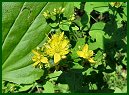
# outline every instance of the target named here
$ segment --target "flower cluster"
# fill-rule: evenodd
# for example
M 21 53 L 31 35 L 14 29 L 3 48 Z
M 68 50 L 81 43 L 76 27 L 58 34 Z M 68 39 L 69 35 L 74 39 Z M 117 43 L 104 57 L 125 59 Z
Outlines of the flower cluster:
M 35 63 L 33 65 L 34 67 L 39 66 L 41 69 L 43 65 L 42 63 L 48 64 L 49 63 L 47 57 L 44 57 L 44 55 L 35 50 L 32 50 L 33 54 L 34 52 L 34 57 L 33 55 L 32 59 Z
M 57 32 L 51 36 L 49 39 L 49 36 L 47 42 L 43 45 L 41 50 L 39 49 L 36 50 L 32 50 L 32 51 L 34 55 L 32 58 L 32 59 L 35 63 L 32 65 L 35 67 L 40 66 L 38 67 L 42 68 L 44 63 L 45 67 L 49 67 L 54 66 L 59 64 L 60 60 L 64 59 L 65 57 L 66 59 L 66 55 L 70 52 L 70 42 L 68 38 L 64 35 L 64 32 Z M 92 55 L 93 57 L 93 51 L 88 49 L 88 44 L 85 44 L 83 48 L 81 49 L 83 50 L 78 50 L 77 52 L 78 56 L 84 58 L 85 60 L 90 62 L 91 63 L 95 63 L 95 60 L 94 62 Z M 50 61 L 52 58 L 53 62 Z
M 81 51 L 77 51 L 78 56 L 83 58 L 90 62 L 91 63 L 95 63 L 95 62 L 92 57 L 93 55 L 93 51 L 88 49 L 88 44 L 85 44 Z
M 61 8 L 57 9 L 54 8 L 53 12 L 51 12 L 47 10 L 47 11 L 43 13 L 43 16 L 47 19 L 53 16 L 61 14 L 64 12 L 64 8 L 59 7 Z
M 110 2 L 110 5 L 113 7 L 119 8 L 122 4 L 122 2 Z
M 70 53 L 69 52 L 69 46 L 70 48 L 69 39 L 68 41 L 67 37 L 64 36 L 64 32 L 60 33 L 57 33 L 53 35 L 52 35 L 51 39 L 49 39 L 47 43 L 43 46 L 45 46 L 45 53 L 51 57 L 54 57 L 54 63 L 57 64 L 61 59 L 66 58 L 66 54 Z
M 62 32 L 57 32 L 56 34 L 52 35 L 52 37 L 48 39 L 50 40 L 46 41 L 48 42 L 44 44 L 42 48 L 43 50 L 43 52 L 40 52 L 33 50 L 32 51 L 34 55 L 32 58 L 32 59 L 35 63 L 33 65 L 34 67 L 39 66 L 41 69 L 43 65 L 44 62 L 45 64 L 46 65 L 44 66 L 49 67 L 53 65 L 57 65 L 61 59 L 62 59 L 66 58 L 66 54 L 68 54 L 70 50 L 69 51 L 70 44 L 68 39 L 64 34 L 64 32 L 60 33 Z M 50 58 L 54 58 L 54 64 L 53 64 L 50 62 L 49 61 Z
M 69 21 L 74 21 L 75 19 L 75 15 L 74 14 L 70 16 Z
M 40 66 L 40 69 L 43 65 L 44 63 L 45 67 L 49 67 L 53 66 L 58 65 L 61 60 L 67 57 L 67 55 L 70 51 L 70 42 L 68 38 L 64 34 L 64 32 L 59 31 L 55 33 L 56 34 L 51 35 L 50 39 L 48 36 L 48 39 L 44 45 L 42 46 L 42 50 L 38 50 L 43 52 L 39 53 L 39 52 L 33 50 L 34 55 L 35 54 L 33 58 L 32 59 L 35 63 L 33 65 L 34 67 L 39 66 Z M 93 52 L 92 50 L 88 50 L 88 46 L 87 44 L 83 47 L 82 51 L 77 51 L 78 56 L 83 58 L 87 60 L 91 63 L 95 63 L 95 62 L 92 57 L 93 56 Z M 51 16 L 56 16 L 62 14 L 64 12 L 64 8 L 59 7 L 61 8 L 57 9 L 54 8 L 53 12 L 51 12 L 47 11 L 43 13 L 43 16 L 47 19 L 53 17 Z M 71 22 L 68 24 L 71 24 L 75 19 L 75 15 L 71 15 L 66 21 L 67 22 Z M 60 19 L 59 18 L 60 24 L 65 23 L 62 21 L 65 21 Z

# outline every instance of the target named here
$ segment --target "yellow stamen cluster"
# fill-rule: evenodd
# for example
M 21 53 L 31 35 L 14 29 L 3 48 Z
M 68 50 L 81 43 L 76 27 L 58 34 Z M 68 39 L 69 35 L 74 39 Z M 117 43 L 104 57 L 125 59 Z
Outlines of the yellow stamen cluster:
M 51 39 L 49 39 L 47 43 L 43 46 L 45 46 L 45 52 L 48 56 L 53 57 L 54 57 L 54 63 L 57 64 L 58 64 L 58 63 L 61 59 L 66 58 L 66 54 L 70 53 L 69 52 L 69 46 L 70 48 L 69 39 L 68 41 L 67 37 L 64 36 L 64 32 L 60 33 L 57 33 L 53 35 L 52 35 Z
M 81 51 L 77 51 L 78 56 L 83 58 L 87 60 L 91 63 L 95 63 L 95 62 L 92 57 L 93 55 L 93 51 L 88 49 L 88 44 L 85 44 Z
M 33 55 L 32 59 L 35 63 L 33 65 L 34 67 L 39 66 L 41 69 L 43 65 L 42 63 L 47 63 L 48 64 L 49 63 L 47 57 L 44 57 L 43 54 L 42 54 L 35 50 L 32 50 L 33 54 L 34 52 L 34 57 Z

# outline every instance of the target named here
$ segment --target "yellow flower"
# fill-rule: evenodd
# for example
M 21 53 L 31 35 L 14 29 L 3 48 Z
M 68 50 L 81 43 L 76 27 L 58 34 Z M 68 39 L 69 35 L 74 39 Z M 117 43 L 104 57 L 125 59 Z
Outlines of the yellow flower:
M 66 54 L 70 53 L 69 52 L 69 45 L 70 47 L 69 40 L 64 36 L 64 32 L 60 33 L 57 33 L 53 35 L 52 35 L 51 39 L 49 38 L 48 42 L 44 45 L 45 47 L 45 53 L 51 57 L 54 57 L 54 63 L 57 64 L 61 59 L 66 58 Z
M 64 12 L 64 8 L 60 7 L 61 8 L 57 9 L 54 8 L 53 14 L 56 14 L 54 15 L 58 14 L 62 14 Z
M 51 15 L 49 11 L 47 9 L 47 11 L 43 13 L 43 16 L 47 19 L 51 17 Z
M 31 51 L 34 53 L 34 57 L 33 55 L 32 59 L 35 63 L 33 65 L 34 67 L 38 65 L 41 67 L 43 65 L 40 63 L 49 63 L 47 57 L 45 57 L 41 54 L 38 52 L 34 50 Z
M 119 8 L 122 4 L 122 2 L 110 2 L 110 4 L 112 7 L 116 6 L 114 7 Z
M 75 20 L 75 15 L 74 14 L 70 16 L 69 20 L 71 21 Z
M 93 55 L 93 51 L 88 49 L 88 44 L 85 44 L 83 48 L 82 47 L 82 51 L 77 51 L 78 56 L 83 58 L 87 60 L 91 63 L 94 63 L 95 62 L 92 57 Z

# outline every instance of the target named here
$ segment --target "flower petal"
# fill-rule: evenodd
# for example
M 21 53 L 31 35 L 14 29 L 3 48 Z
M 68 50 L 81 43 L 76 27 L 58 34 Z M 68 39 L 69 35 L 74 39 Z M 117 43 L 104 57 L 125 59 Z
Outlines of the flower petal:
M 33 56 L 32 59 L 33 61 L 37 61 L 37 56 Z
M 88 51 L 88 55 L 89 57 L 93 56 L 93 51 L 91 50 Z
M 62 32 L 59 37 L 60 40 L 62 40 L 64 36 L 64 32 Z
M 55 53 L 54 56 L 54 63 L 58 63 L 61 59 L 61 56 L 57 53 Z
M 60 57 L 63 59 L 67 57 L 65 56 Z
M 85 44 L 85 45 L 82 50 L 84 52 L 88 52 L 88 44 Z
M 91 63 L 95 63 L 96 62 L 92 59 L 94 58 L 90 58 L 87 60 Z
M 37 51 L 33 50 L 32 51 L 33 53 L 38 56 L 40 55 Z
M 69 41 L 67 40 L 63 40 L 61 44 L 61 48 L 63 49 L 68 45 Z
M 38 65 L 40 62 L 41 61 L 36 61 L 33 65 L 34 67 Z
M 41 62 L 44 63 L 49 63 L 47 57 L 42 57 Z
M 84 52 L 82 51 L 77 51 L 78 56 L 83 57 L 84 59 L 85 55 L 84 57 Z

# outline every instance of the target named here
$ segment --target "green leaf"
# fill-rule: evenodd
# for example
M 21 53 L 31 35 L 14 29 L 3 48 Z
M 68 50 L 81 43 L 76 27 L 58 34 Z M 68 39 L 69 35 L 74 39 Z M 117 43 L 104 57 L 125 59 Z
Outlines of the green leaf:
M 54 28 L 55 27 L 56 27 L 60 24 L 58 23 L 50 23 L 49 25 Z
M 93 11 L 92 3 L 90 2 L 86 2 L 84 10 L 89 14 Z
M 122 93 L 122 90 L 120 88 L 116 87 L 114 93 Z
M 109 7 L 108 9 L 108 2 L 86 2 L 85 9 L 84 10 L 89 14 L 94 10 L 98 11 L 99 12 L 103 13 L 107 11 L 108 11 Z
M 89 18 L 90 18 L 88 14 L 85 13 L 81 18 L 81 23 L 84 27 L 85 26 L 88 24 L 89 24 Z
M 43 93 L 54 93 L 54 85 L 49 81 L 48 80 L 44 86 L 43 84 L 44 89 Z
M 32 84 L 28 85 L 26 85 L 20 86 L 20 90 L 19 88 L 18 92 L 26 91 L 32 87 L 34 85 Z
M 6 2 L 8 3 L 2 3 L 2 32 L 3 30 L 2 35 L 2 44 L 4 42 L 5 38 L 7 35 L 9 30 L 13 24 L 19 13 L 24 3 L 22 2 L 12 2 L 14 3 L 10 2 Z
M 2 47 L 2 64 L 3 62 L 2 69 L 2 80 L 4 80 L 20 84 L 30 84 L 39 79 L 43 74 L 43 70 L 32 67 L 32 56 L 33 56 L 31 51 L 42 43 L 46 42 L 45 41 L 46 34 L 48 34 L 51 30 L 50 26 L 47 24 L 45 19 L 42 14 L 47 10 L 52 11 L 53 11 L 54 8 L 65 7 L 67 4 L 64 7 L 64 2 L 55 2 L 57 3 L 49 2 L 50 3 L 44 2 L 32 2 L 18 3 L 16 4 L 15 2 L 7 3 L 9 2 L 6 2 L 2 3 L 2 35 L 3 42 Z
M 76 93 L 74 92 L 79 92 L 79 91 L 82 87 L 82 83 L 83 79 L 82 72 L 79 70 L 73 69 L 75 70 L 71 70 L 67 72 L 66 72 L 63 74 L 62 75 L 61 81 L 64 80 L 64 83 L 65 81 L 67 85 L 68 83 L 70 90 L 70 91 Z M 62 79 L 62 78 L 63 78 L 64 79 Z
M 55 71 L 54 73 L 48 74 L 48 77 L 51 78 L 57 77 L 61 75 L 62 73 L 62 71 Z
M 109 7 L 108 6 L 108 2 L 94 2 L 93 9 L 101 13 L 103 13 L 107 11 L 108 11 Z
M 96 39 L 96 42 L 92 43 L 89 43 L 89 48 L 92 50 L 94 50 L 98 48 L 103 49 L 104 49 L 103 42 L 103 36 L 104 38 L 103 34 L 104 36 L 104 31 L 100 30 L 93 30 L 89 32 L 90 36 L 94 39 Z
M 76 59 L 78 57 L 77 53 L 77 49 L 78 51 L 80 46 L 81 49 L 84 45 L 85 43 L 85 38 L 79 38 L 75 46 L 71 51 L 72 51 L 71 57 L 74 59 Z
M 89 87 L 90 90 L 97 90 L 98 89 L 96 84 L 91 84 Z
M 15 83 L 19 84 L 23 83 L 26 84 L 30 84 L 34 82 L 34 81 L 38 79 L 43 75 L 43 71 L 37 68 L 36 70 L 33 66 L 32 68 L 32 65 L 30 65 L 19 69 L 10 71 L 8 72 L 4 72 L 2 76 L 3 76 L 2 79 L 5 80 Z M 5 74 L 7 75 L 4 75 Z
M 64 22 L 59 25 L 59 26 L 61 29 L 65 31 L 69 31 L 69 26 L 70 28 L 69 22 Z
M 72 69 L 82 69 L 85 68 L 78 63 L 75 63 L 74 61 L 74 67 L 73 65 Z
M 103 55 L 101 51 L 99 50 L 95 56 L 94 59 L 95 60 L 99 61 L 98 62 L 102 60 Z
M 65 2 L 64 5 L 65 6 L 64 15 L 69 18 L 70 16 L 70 15 L 74 14 L 74 3 L 72 2 Z
M 126 15 L 122 18 L 126 20 L 127 20 L 127 6 L 125 6 L 123 12 L 124 10 L 124 15 Z
M 71 26 L 72 30 L 78 30 L 80 29 L 76 26 L 72 27 Z
M 123 93 L 127 93 L 127 86 L 124 86 L 124 88 L 122 90 Z
M 80 8 L 80 6 L 81 2 L 74 2 L 74 6 L 78 8 L 79 10 Z
M 99 71 L 95 70 L 91 67 L 92 68 L 88 68 L 86 71 L 82 72 L 84 74 L 82 75 L 87 75 L 87 76 L 92 74 L 90 73 L 94 71 L 97 72 Z
M 57 87 L 62 93 L 67 93 L 69 88 L 68 84 L 61 84 L 59 83 Z
M 86 12 L 82 17 L 78 17 L 74 22 L 79 26 L 80 26 L 81 29 L 85 27 L 86 26 L 90 26 L 89 20 L 90 21 L 89 19 L 90 17 Z
M 101 22 L 96 22 L 98 23 L 94 23 L 91 28 L 90 31 L 95 30 L 103 30 L 105 26 L 105 23 Z

